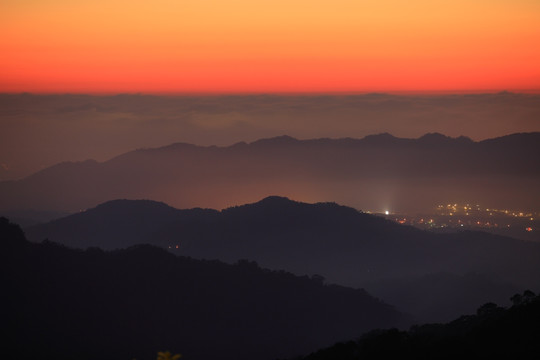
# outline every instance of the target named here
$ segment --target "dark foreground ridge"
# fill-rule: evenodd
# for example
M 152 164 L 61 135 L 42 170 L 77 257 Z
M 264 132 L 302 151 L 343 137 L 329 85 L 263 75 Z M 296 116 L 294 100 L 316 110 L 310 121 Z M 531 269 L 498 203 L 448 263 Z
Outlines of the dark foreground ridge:
M 154 359 L 157 350 L 183 354 L 183 358 L 190 360 L 229 359 L 233 360 L 272 359 L 296 356 L 379 327 L 399 326 L 406 320 L 393 308 L 372 297 L 363 290 L 324 284 L 321 277 L 299 277 L 283 271 L 262 270 L 255 262 L 243 260 L 232 266 L 216 261 L 203 261 L 174 255 L 154 246 L 141 245 L 122 250 L 106 252 L 97 248 L 75 250 L 48 241 L 38 244 L 27 242 L 21 229 L 4 218 L 0 218 L 0 272 L 2 280 L 3 305 L 0 309 L 2 341 L 0 357 L 5 358 L 17 353 L 17 359 Z
M 512 297 L 513 307 L 506 309 L 493 303 L 487 303 L 478 309 L 476 315 L 463 316 L 447 324 L 431 324 L 412 327 L 409 331 L 389 330 L 378 330 L 365 334 L 358 340 L 338 343 L 331 347 L 317 351 L 305 357 L 295 358 L 295 360 L 338 360 L 403 359 L 496 359 L 535 359 L 540 357 L 540 301 L 540 297 L 528 290 L 521 295 L 517 294 Z

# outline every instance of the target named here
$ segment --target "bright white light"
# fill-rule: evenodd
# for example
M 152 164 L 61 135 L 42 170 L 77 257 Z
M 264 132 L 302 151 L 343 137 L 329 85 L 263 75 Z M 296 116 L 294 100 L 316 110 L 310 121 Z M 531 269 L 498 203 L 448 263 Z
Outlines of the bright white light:
M 385 215 L 389 215 L 389 211 L 387 209 L 385 212 Z

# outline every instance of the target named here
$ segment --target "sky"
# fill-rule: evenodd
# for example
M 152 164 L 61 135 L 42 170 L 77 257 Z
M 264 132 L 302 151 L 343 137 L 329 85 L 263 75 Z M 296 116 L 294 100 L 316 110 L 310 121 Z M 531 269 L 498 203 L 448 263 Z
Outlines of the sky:
M 46 0 L 0 0 L 0 92 L 69 93 L 237 93 L 382 92 L 461 92 L 510 91 L 539 92 L 540 83 L 540 2 L 536 0 L 295 0 Z
M 399 137 L 416 138 L 432 131 L 455 137 L 463 135 L 478 140 L 519 132 L 540 131 L 540 0 L 408 0 L 270 0 L 153 0 L 0 0 L 0 181 L 18 179 L 62 161 L 106 160 L 135 148 L 164 146 L 176 142 L 223 146 L 285 134 L 302 139 L 326 137 L 360 137 L 386 132 Z

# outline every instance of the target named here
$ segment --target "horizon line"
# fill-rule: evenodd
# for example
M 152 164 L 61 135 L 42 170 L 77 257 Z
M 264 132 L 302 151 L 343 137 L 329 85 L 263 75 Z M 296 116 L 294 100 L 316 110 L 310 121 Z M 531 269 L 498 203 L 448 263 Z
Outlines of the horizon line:
M 323 95 L 332 96 L 354 96 L 377 95 L 409 96 L 412 95 L 430 95 L 434 96 L 451 95 L 490 95 L 505 94 L 528 95 L 540 95 L 540 88 L 532 89 L 492 89 L 466 90 L 462 89 L 444 90 L 413 90 L 369 91 L 146 91 L 86 91 L 88 92 L 79 91 L 0 91 L 0 95 L 23 95 L 46 96 L 68 95 L 89 96 L 117 96 L 121 95 L 138 96 L 259 96 L 263 95 L 286 96 L 319 96 Z

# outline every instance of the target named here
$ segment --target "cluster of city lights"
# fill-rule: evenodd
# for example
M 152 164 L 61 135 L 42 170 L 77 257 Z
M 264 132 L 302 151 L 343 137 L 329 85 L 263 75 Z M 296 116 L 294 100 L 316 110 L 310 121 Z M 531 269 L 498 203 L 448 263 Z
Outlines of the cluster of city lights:
M 463 213 L 467 216 L 471 215 L 473 212 L 480 213 L 489 214 L 489 216 L 502 215 L 525 218 L 530 218 L 531 222 L 534 219 L 535 214 L 531 212 L 518 211 L 514 211 L 506 209 L 493 209 L 487 208 L 483 209 L 480 205 L 471 206 L 470 204 L 466 204 L 462 206 L 457 204 L 448 204 L 446 205 L 438 205 L 437 210 L 439 214 L 452 216 Z
M 401 224 L 405 224 L 428 229 L 454 228 L 475 229 L 473 228 L 494 229 L 515 229 L 519 231 L 533 232 L 540 229 L 539 223 L 540 213 L 537 213 L 518 210 L 487 208 L 482 207 L 478 204 L 472 205 L 468 203 L 461 205 L 457 203 L 442 205 L 438 205 L 434 211 L 427 215 L 415 216 L 394 214 L 384 210 L 384 216 Z

